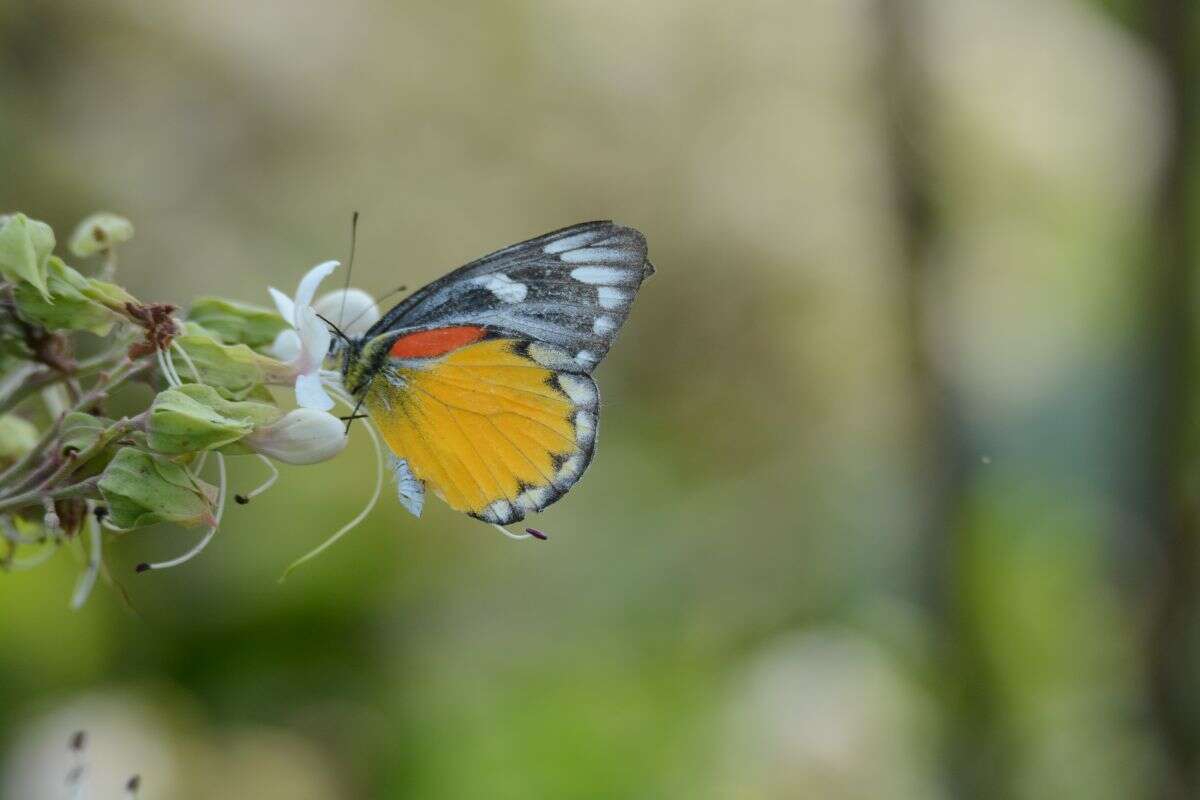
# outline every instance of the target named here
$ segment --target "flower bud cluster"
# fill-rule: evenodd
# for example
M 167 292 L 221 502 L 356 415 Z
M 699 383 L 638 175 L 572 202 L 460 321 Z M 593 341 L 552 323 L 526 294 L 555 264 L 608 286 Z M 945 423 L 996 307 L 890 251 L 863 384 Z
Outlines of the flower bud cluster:
M 270 486 L 278 474 L 272 462 L 305 465 L 332 459 L 346 447 L 346 427 L 328 412 L 340 390 L 323 366 L 332 349 L 328 332 L 314 307 L 363 329 L 379 318 L 372 298 L 359 290 L 343 290 L 313 301 L 318 282 L 337 265 L 329 261 L 309 273 L 293 299 L 274 291 L 276 309 L 218 297 L 200 297 L 178 316 L 174 305 L 143 303 L 115 282 L 117 251 L 135 235 L 132 223 L 117 214 L 97 213 L 80 222 L 67 241 L 68 258 L 93 261 L 92 269 L 72 266 L 56 253 L 57 238 L 49 225 L 20 213 L 0 215 L 0 568 L 29 568 L 89 532 L 92 552 L 76 593 L 85 598 L 101 565 L 103 536 L 162 523 L 209 528 L 196 553 L 217 529 L 227 495 L 225 457 L 256 456 L 271 469 L 272 477 L 262 488 L 238 496 L 241 503 Z M 118 417 L 109 411 L 111 394 L 130 379 L 148 382 L 156 390 L 141 411 Z M 300 408 L 281 407 L 274 385 L 294 388 Z M 215 461 L 216 476 L 204 469 Z M 142 565 L 148 570 L 173 563 Z

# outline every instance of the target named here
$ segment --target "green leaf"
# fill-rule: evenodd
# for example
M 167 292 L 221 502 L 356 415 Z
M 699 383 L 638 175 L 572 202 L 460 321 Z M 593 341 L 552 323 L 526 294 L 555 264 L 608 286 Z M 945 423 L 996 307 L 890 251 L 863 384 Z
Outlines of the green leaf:
M 127 218 L 107 212 L 100 212 L 87 217 L 76 227 L 69 240 L 68 247 L 74 255 L 81 258 L 110 249 L 116 245 L 130 240 L 134 234 L 133 225 Z
M 19 213 L 10 216 L 0 228 L 0 276 L 18 284 L 23 282 L 35 287 L 46 301 L 50 300 L 46 279 L 46 263 L 55 246 L 55 236 L 50 226 L 42 222 L 30 219 L 23 214 Z
M 219 448 L 234 443 L 258 426 L 268 424 L 282 416 L 282 412 L 272 405 L 249 401 L 236 402 L 224 399 L 218 391 L 209 386 L 198 384 L 188 384 L 181 387 L 161 392 L 152 403 L 147 429 L 149 446 L 156 451 L 168 454 L 179 454 Z
M 256 349 L 272 344 L 279 332 L 290 327 L 277 312 L 263 307 L 212 297 L 202 297 L 193 304 L 187 316 L 188 321 L 197 323 L 225 344 L 243 344 Z
M 214 523 L 215 488 L 197 479 L 181 464 L 129 447 L 122 447 L 108 465 L 98 484 L 106 501 L 113 524 L 123 528 L 135 528 L 162 522 L 172 522 L 186 526 Z
M 212 338 L 196 332 L 189 322 L 189 332 L 175 340 L 185 351 L 201 374 L 203 382 L 213 387 L 226 399 L 241 400 L 253 395 L 258 387 L 267 381 L 284 379 L 286 368 L 282 363 L 257 353 L 244 344 L 224 345 Z M 179 364 L 181 378 L 187 380 L 194 376 L 185 361 Z
M 101 336 L 106 335 L 119 317 L 117 312 L 95 298 L 115 302 L 120 295 L 128 297 L 119 287 L 86 278 L 54 255 L 47 259 L 46 274 L 48 292 L 44 293 L 27 283 L 18 283 L 14 293 L 17 305 L 23 317 L 50 330 L 72 330 L 89 331 Z M 121 302 L 116 308 L 124 308 Z M 119 295 L 113 294 L 114 289 Z

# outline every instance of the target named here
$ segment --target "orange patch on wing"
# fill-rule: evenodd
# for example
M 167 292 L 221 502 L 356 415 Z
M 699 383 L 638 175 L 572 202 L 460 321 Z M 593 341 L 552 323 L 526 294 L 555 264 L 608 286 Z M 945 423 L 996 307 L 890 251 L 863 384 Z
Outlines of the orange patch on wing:
M 413 359 L 437 357 L 478 341 L 484 337 L 486 328 L 479 326 L 455 326 L 416 332 L 399 338 L 394 342 L 389 351 L 390 356 L 400 359 Z

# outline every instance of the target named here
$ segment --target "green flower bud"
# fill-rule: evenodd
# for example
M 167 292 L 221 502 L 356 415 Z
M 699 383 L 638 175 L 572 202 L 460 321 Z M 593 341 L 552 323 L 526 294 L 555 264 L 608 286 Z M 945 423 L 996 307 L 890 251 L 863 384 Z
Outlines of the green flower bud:
M 209 336 L 198 332 L 189 324 L 189 331 L 175 340 L 185 351 L 199 372 L 203 382 L 213 387 L 226 399 L 242 400 L 255 394 L 255 390 L 267 382 L 277 382 L 286 379 L 287 367 L 280 362 L 256 352 L 244 344 L 224 345 Z M 183 360 L 179 365 L 181 377 L 186 381 L 194 378 L 190 366 Z
M 133 225 L 128 219 L 112 213 L 102 212 L 87 217 L 77 226 L 70 239 L 68 246 L 72 254 L 81 258 L 105 251 L 116 245 L 130 240 L 134 233 Z
M 283 415 L 274 405 L 250 401 L 235 402 L 224 399 L 218 391 L 207 385 L 188 384 L 160 393 L 153 402 L 147 424 L 147 441 L 150 448 L 160 453 L 179 454 L 220 448 L 235 443 L 258 426 L 270 424 Z
M 187 316 L 188 321 L 197 323 L 225 344 L 244 344 L 252 348 L 258 349 L 271 344 L 279 333 L 290 326 L 279 314 L 272 310 L 253 305 L 212 297 L 202 297 L 193 304 Z
M 106 419 L 79 412 L 71 412 L 64 417 L 61 427 L 60 441 L 62 454 L 85 451 L 97 442 L 104 431 L 111 425 L 111 421 Z
M 51 330 L 82 330 L 105 336 L 124 311 L 125 303 L 134 299 L 117 286 L 85 277 L 53 255 L 46 262 L 47 297 L 27 283 L 17 284 L 14 295 L 22 316 Z
M 159 394 L 152 405 L 147 426 L 147 441 L 150 448 L 160 453 L 180 454 L 212 449 L 234 442 L 251 431 L 251 423 L 223 416 L 219 412 L 179 391 L 169 390 Z
M 118 451 L 101 476 L 99 487 L 106 501 L 112 523 L 121 528 L 135 528 L 162 522 L 171 522 L 186 526 L 214 523 L 214 506 L 217 493 L 215 487 L 197 479 L 180 464 L 130 447 L 123 447 Z
M 0 228 L 0 275 L 15 283 L 25 282 L 35 287 L 46 301 L 50 299 L 46 281 L 46 263 L 55 246 L 55 236 L 50 226 L 42 222 L 30 219 L 23 214 L 17 213 L 10 216 Z
M 139 301 L 121 287 L 115 284 L 94 278 L 87 278 L 86 286 L 81 289 L 82 294 L 90 300 L 109 309 L 110 310 L 123 316 L 129 316 L 128 305 L 141 305 Z
M 12 463 L 28 454 L 38 442 L 38 431 L 33 424 L 22 418 L 9 414 L 0 416 L 0 464 Z
M 75 479 L 91 477 L 103 471 L 118 449 L 119 445 L 142 441 L 143 433 L 131 429 L 132 423 L 128 420 L 120 422 L 79 412 L 71 412 L 64 417 L 60 432 L 60 451 L 62 455 L 75 454 L 77 461 L 71 472 Z
M 306 408 L 298 408 L 291 411 L 272 424 L 257 428 L 240 443 L 256 452 L 286 463 L 295 464 L 313 464 L 332 458 L 344 449 L 348 441 L 342 421 L 327 412 Z

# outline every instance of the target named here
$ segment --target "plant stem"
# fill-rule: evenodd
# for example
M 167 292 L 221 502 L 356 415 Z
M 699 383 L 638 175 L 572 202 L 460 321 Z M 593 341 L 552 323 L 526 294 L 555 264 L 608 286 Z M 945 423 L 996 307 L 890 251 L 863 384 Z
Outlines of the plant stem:
M 1160 65 L 1169 135 L 1159 176 L 1158 201 L 1153 217 L 1156 240 L 1147 277 L 1154 338 L 1145 360 L 1151 370 L 1138 386 L 1139 396 L 1145 396 L 1154 460 L 1146 479 L 1147 528 L 1155 537 L 1152 618 L 1146 644 L 1151 716 L 1162 743 L 1169 779 L 1159 796 L 1166 798 L 1194 798 L 1200 790 L 1200 708 L 1195 691 L 1197 661 L 1195 623 L 1200 604 L 1200 501 L 1196 490 L 1194 433 L 1197 422 L 1194 406 L 1197 395 L 1196 345 L 1197 319 L 1193 298 L 1198 282 L 1196 273 L 1197 249 L 1193 223 L 1200 199 L 1193 177 L 1200 162 L 1197 134 L 1200 130 L 1200 110 L 1196 102 L 1200 85 L 1200 67 L 1192 40 L 1200 16 L 1191 0 L 1158 0 L 1146 4 L 1148 44 Z
M 5 404 L 6 399 L 18 391 L 22 391 L 33 375 L 40 371 L 32 363 L 24 362 L 17 365 L 0 380 L 0 408 Z
M 126 361 L 117 365 L 117 367 L 107 379 L 103 375 L 91 388 L 67 413 L 82 412 L 104 397 L 108 391 L 148 365 L 148 361 Z M 56 420 L 33 448 L 21 459 L 0 473 L 0 497 L 6 492 L 5 486 L 10 480 L 19 476 L 36 460 L 45 454 L 48 446 L 57 434 L 66 415 L 65 414 Z M 22 484 L 16 483 L 7 492 L 20 491 Z
M 115 276 L 117 269 L 117 256 L 115 247 L 109 247 L 104 250 L 104 263 L 97 277 L 102 281 L 112 281 Z
M 4 492 L 0 492 L 0 496 L 15 494 L 21 492 L 34 485 L 42 485 L 46 477 L 57 468 L 53 459 L 47 458 L 37 465 L 34 469 L 6 488 Z
M 77 483 L 50 490 L 34 489 L 12 497 L 0 499 L 0 512 L 7 511 L 41 503 L 44 498 L 54 500 L 72 497 L 84 496 L 97 490 L 99 479 L 99 475 Z
M 0 388 L 0 414 L 5 413 L 28 397 L 41 389 L 61 382 L 88 376 L 102 370 L 124 354 L 125 344 L 123 341 L 119 346 L 80 362 L 74 371 L 67 373 L 48 368 L 25 373 L 21 380 L 6 381 Z

